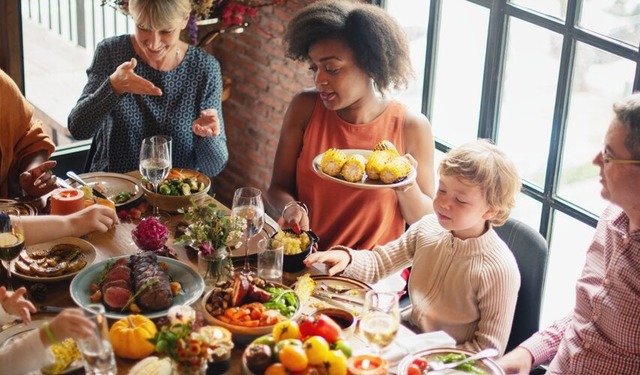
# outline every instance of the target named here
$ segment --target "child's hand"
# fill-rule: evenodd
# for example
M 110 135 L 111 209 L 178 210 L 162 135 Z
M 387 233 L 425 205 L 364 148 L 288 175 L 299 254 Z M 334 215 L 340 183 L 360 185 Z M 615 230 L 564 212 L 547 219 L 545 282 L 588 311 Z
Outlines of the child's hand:
M 107 231 L 119 222 L 116 212 L 113 208 L 104 205 L 94 204 L 68 216 L 69 221 L 71 224 L 74 231 L 74 235 L 78 237 L 94 231 L 105 232 Z
M 22 287 L 13 292 L 7 291 L 5 287 L 0 287 L 0 302 L 4 310 L 9 314 L 14 316 L 18 316 L 26 323 L 30 323 L 31 321 L 30 313 L 35 313 L 36 309 L 34 305 L 23 297 L 26 292 L 26 288 Z
M 311 254 L 304 260 L 304 264 L 309 267 L 314 263 L 323 263 L 330 267 L 327 272 L 330 277 L 342 271 L 349 265 L 351 258 L 348 251 L 338 250 L 328 250 L 330 251 L 316 252 Z
M 80 339 L 86 338 L 91 336 L 94 329 L 95 328 L 93 323 L 85 317 L 81 309 L 75 308 L 68 308 L 61 312 L 49 322 L 52 333 L 57 340 L 61 341 L 67 338 Z
M 194 122 L 192 126 L 192 131 L 197 135 L 201 137 L 218 136 L 220 133 L 220 127 L 218 115 L 217 110 L 213 109 L 206 109 L 201 112 L 201 116 L 196 120 Z

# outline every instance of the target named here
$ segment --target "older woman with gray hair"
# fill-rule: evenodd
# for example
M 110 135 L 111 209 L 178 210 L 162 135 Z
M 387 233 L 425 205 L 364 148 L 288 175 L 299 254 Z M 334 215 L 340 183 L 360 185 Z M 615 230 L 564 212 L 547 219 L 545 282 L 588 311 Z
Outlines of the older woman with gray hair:
M 228 156 L 221 105 L 222 83 L 220 64 L 213 56 L 180 40 L 181 31 L 186 28 L 191 10 L 190 0 L 129 0 L 128 10 L 135 23 L 135 33 L 106 39 L 97 46 L 93 62 L 87 71 L 88 81 L 75 107 L 71 112 L 68 121 L 69 130 L 76 139 L 93 138 L 95 152 L 91 161 L 91 171 L 127 172 L 138 169 L 140 146 L 143 138 L 154 135 L 167 135 L 173 138 L 173 165 L 198 170 L 210 176 L 218 175 L 226 165 Z

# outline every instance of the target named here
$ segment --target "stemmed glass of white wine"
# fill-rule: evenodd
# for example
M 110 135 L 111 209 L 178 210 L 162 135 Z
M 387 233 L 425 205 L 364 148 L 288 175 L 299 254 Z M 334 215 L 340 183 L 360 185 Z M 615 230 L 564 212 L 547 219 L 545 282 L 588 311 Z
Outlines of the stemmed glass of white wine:
M 140 155 L 139 170 L 142 176 L 148 180 L 152 184 L 154 193 L 158 195 L 158 185 L 167 177 L 172 166 L 171 143 L 171 138 L 164 136 L 151 136 L 142 140 Z M 169 218 L 166 213 L 161 214 L 156 201 L 158 197 L 154 197 L 153 208 L 151 216 L 160 221 L 167 221 Z
M 253 275 L 249 262 L 249 242 L 252 237 L 261 231 L 264 224 L 264 207 L 260 190 L 252 187 L 242 187 L 235 190 L 232 206 L 232 219 L 242 219 L 246 224 L 244 231 L 244 237 L 245 255 L 244 264 L 241 273 L 245 275 Z
M 398 294 L 391 292 L 379 292 L 371 290 L 366 293 L 361 318 L 359 324 L 359 329 L 362 335 L 372 348 L 376 354 L 382 353 L 385 348 L 389 346 L 396 336 L 400 323 L 400 314 Z
M 0 207 L 0 258 L 7 271 L 8 290 L 13 290 L 11 271 L 13 264 L 24 247 L 24 233 L 19 210 L 13 207 Z

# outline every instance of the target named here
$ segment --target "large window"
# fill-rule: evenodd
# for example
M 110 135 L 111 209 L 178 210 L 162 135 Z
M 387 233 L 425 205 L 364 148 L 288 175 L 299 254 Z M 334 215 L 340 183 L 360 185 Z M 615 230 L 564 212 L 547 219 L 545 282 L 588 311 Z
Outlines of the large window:
M 409 90 L 398 94 L 398 98 L 430 117 L 439 152 L 478 137 L 493 139 L 515 161 L 525 185 L 512 215 L 538 229 L 549 241 L 550 257 L 541 325 L 545 325 L 562 316 L 573 306 L 575 281 L 579 275 L 598 215 L 606 204 L 599 196 L 598 170 L 591 161 L 600 148 L 612 114 L 611 103 L 640 88 L 640 74 L 638 45 L 640 41 L 640 0 L 386 0 L 382 5 L 404 26 L 410 40 L 416 79 Z

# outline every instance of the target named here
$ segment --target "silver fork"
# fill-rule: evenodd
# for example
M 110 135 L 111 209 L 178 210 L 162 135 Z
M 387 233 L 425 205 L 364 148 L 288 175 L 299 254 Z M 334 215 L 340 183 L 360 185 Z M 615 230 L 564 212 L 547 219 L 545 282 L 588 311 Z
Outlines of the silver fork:
M 462 364 L 470 361 L 475 360 L 486 358 L 495 357 L 498 353 L 497 349 L 492 348 L 488 348 L 483 350 L 460 361 L 455 362 L 447 363 L 432 361 L 428 361 L 428 369 L 431 371 L 439 371 L 447 369 L 451 369 L 456 367 Z M 424 371 L 423 374 L 427 374 Z

